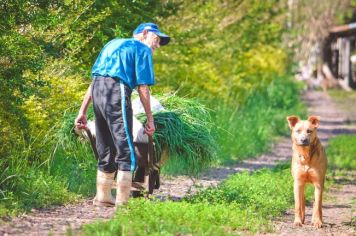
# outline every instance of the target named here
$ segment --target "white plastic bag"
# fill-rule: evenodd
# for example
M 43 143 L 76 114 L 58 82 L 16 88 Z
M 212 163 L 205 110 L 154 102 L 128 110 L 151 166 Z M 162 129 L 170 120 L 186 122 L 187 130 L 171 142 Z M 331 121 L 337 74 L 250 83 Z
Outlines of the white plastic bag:
M 142 114 L 140 113 L 145 113 L 144 108 L 141 102 L 139 96 L 132 101 L 132 105 L 133 115 Z M 164 109 L 164 108 L 158 100 L 152 96 L 150 96 L 151 111 L 154 112 L 158 112 L 166 109 Z
M 148 137 L 145 133 L 144 135 L 144 127 L 142 123 L 134 116 L 133 117 L 133 142 L 144 143 L 148 143 Z

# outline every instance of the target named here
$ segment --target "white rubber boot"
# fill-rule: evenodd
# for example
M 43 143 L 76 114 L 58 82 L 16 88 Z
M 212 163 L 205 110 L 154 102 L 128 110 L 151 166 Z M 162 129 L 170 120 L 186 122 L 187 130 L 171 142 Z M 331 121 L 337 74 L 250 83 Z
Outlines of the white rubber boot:
M 114 173 L 106 173 L 99 170 L 97 171 L 96 188 L 97 190 L 96 195 L 93 201 L 93 205 L 98 206 L 115 206 L 115 200 L 111 194 L 112 184 L 114 180 L 115 175 L 115 171 Z
M 117 176 L 117 187 L 116 202 L 116 206 L 124 205 L 125 204 L 128 202 L 130 196 L 132 183 L 132 172 L 130 171 L 120 171 L 119 169 Z

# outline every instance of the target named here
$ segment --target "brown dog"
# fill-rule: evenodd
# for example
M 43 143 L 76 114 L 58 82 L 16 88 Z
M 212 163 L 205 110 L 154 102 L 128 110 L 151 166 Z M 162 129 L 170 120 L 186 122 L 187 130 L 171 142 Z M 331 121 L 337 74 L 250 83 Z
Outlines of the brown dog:
M 315 189 L 314 193 L 315 199 L 312 218 L 312 223 L 314 227 L 319 228 L 322 226 L 322 196 L 327 165 L 327 160 L 324 149 L 317 135 L 317 128 L 320 122 L 320 117 L 312 115 L 308 117 L 308 120 L 301 120 L 296 116 L 290 116 L 286 118 L 292 131 L 293 151 L 291 172 L 294 179 L 295 218 L 294 223 L 295 226 L 301 226 L 304 224 L 305 216 L 305 202 L 304 189 L 306 183 L 311 183 L 314 185 Z

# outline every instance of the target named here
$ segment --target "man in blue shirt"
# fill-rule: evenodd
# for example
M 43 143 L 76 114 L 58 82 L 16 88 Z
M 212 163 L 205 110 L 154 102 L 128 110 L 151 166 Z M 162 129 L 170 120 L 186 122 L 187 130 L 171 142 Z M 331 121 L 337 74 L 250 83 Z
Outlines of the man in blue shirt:
M 149 86 L 155 84 L 153 66 L 152 53 L 158 48 L 169 43 L 170 37 L 160 31 L 157 25 L 153 23 L 143 23 L 138 26 L 133 33 L 133 38 L 125 39 L 113 39 L 104 46 L 92 68 L 93 81 L 88 89 L 77 117 L 74 124 L 79 128 L 85 128 L 87 124 L 86 113 L 90 102 L 93 101 L 96 131 L 96 145 L 99 157 L 97 176 L 97 192 L 93 202 L 94 205 L 103 206 L 111 206 L 125 204 L 129 198 L 132 180 L 132 171 L 136 168 L 136 163 L 134 149 L 132 141 L 132 123 L 131 90 L 137 87 L 140 99 L 143 105 L 147 118 L 145 129 L 146 134 L 151 136 L 155 131 L 155 127 L 150 105 L 150 95 Z M 111 187 L 117 170 L 117 191 L 116 200 L 114 200 L 111 194 Z

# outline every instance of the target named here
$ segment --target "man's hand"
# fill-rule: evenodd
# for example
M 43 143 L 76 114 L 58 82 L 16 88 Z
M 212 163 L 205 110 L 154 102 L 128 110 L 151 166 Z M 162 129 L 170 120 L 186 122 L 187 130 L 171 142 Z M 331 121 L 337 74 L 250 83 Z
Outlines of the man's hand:
M 78 115 L 74 122 L 75 126 L 79 129 L 82 129 L 87 127 L 87 120 L 86 115 L 87 109 L 91 101 L 91 90 L 92 84 L 90 84 L 89 88 L 88 88 L 83 101 Z
M 155 127 L 153 119 L 152 121 L 147 121 L 145 127 L 145 132 L 148 136 L 152 136 L 155 131 Z
M 138 91 L 140 99 L 145 111 L 147 118 L 147 122 L 145 126 L 145 133 L 150 136 L 152 136 L 155 131 L 154 121 L 153 116 L 151 111 L 150 100 L 150 94 L 149 87 L 146 85 L 139 85 L 138 87 Z
M 75 125 L 78 129 L 82 129 L 87 127 L 87 119 L 85 114 L 79 114 L 75 120 Z

